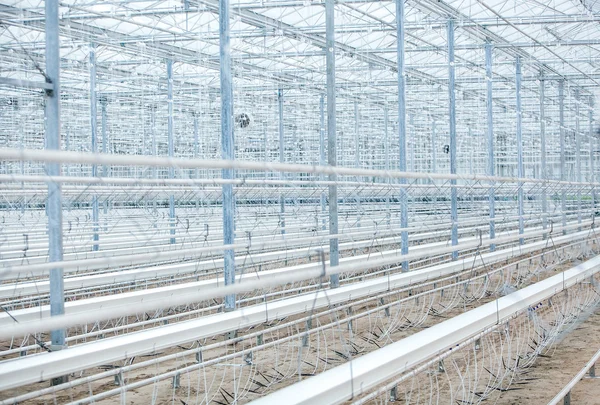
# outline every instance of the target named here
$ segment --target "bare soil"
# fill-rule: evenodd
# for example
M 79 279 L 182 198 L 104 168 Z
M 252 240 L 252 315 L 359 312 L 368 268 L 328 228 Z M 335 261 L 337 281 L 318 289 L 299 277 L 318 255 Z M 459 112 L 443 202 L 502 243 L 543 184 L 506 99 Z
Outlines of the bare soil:
M 533 367 L 528 370 L 527 378 L 534 380 L 529 384 L 519 386 L 523 389 L 504 392 L 495 404 L 505 405 L 540 404 L 545 405 L 555 397 L 587 363 L 600 348 L 600 309 L 597 309 L 593 314 L 569 333 L 545 356 L 539 357 Z M 571 394 L 571 403 L 579 405 L 600 405 L 600 379 L 593 379 L 585 378 L 576 385 Z

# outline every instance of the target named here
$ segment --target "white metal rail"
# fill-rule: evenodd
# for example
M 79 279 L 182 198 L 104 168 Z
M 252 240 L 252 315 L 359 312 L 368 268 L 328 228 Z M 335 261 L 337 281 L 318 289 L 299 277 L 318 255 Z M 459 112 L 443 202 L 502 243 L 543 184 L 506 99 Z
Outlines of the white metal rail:
M 589 278 L 600 270 L 600 255 L 592 259 L 559 274 L 448 320 L 425 330 L 308 379 L 277 391 L 267 396 L 252 402 L 255 405 L 271 405 L 284 403 L 296 405 L 305 404 L 337 404 L 366 392 L 396 375 L 408 372 L 413 368 L 434 357 L 442 354 L 464 341 L 494 326 L 517 313 L 539 303 L 555 294 Z

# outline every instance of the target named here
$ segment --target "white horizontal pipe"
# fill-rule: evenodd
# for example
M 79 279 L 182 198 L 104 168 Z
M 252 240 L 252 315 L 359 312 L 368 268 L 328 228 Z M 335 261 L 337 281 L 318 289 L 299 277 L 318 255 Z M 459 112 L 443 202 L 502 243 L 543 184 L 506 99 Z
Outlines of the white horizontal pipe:
M 458 175 L 433 173 L 406 172 L 340 167 L 260 162 L 256 162 L 236 160 L 210 160 L 134 155 L 98 154 L 78 152 L 0 148 L 0 160 L 33 161 L 61 163 L 72 163 L 106 165 L 169 167 L 184 169 L 204 168 L 209 169 L 225 169 L 271 171 L 322 174 L 334 174 L 342 176 L 367 176 L 387 178 L 411 178 L 415 179 L 460 180 L 497 182 L 528 183 L 539 184 L 592 185 L 600 187 L 600 183 L 575 182 L 540 179 L 475 175 Z
M 224 184 L 245 185 L 254 185 L 283 186 L 287 189 L 299 189 L 288 186 L 305 186 L 309 184 L 313 186 L 324 186 L 335 185 L 351 187 L 359 187 L 377 188 L 383 190 L 393 188 L 394 185 L 387 183 L 374 183 L 370 181 L 342 180 L 334 181 L 313 179 L 305 180 L 237 179 L 223 179 L 219 178 L 209 179 L 190 179 L 186 178 L 178 179 L 141 178 L 106 177 L 49 176 L 39 175 L 0 174 L 0 189 L 19 191 L 33 189 L 30 184 L 22 185 L 9 183 L 43 183 L 54 182 L 64 184 L 63 190 L 67 191 L 79 189 L 68 185 L 73 183 L 78 184 L 123 185 L 141 186 L 139 185 L 168 186 L 173 185 L 180 186 L 184 185 L 189 186 L 200 185 L 204 187 L 189 188 L 196 191 L 212 191 L 221 193 L 220 187 L 208 188 L 204 186 L 209 185 L 219 186 Z M 450 188 L 449 184 L 415 184 L 410 187 L 425 188 Z M 112 192 L 120 191 L 113 188 L 106 187 Z M 481 186 L 482 191 L 490 187 Z M 82 185 L 81 189 L 89 189 Z M 502 184 L 496 187 L 502 189 Z

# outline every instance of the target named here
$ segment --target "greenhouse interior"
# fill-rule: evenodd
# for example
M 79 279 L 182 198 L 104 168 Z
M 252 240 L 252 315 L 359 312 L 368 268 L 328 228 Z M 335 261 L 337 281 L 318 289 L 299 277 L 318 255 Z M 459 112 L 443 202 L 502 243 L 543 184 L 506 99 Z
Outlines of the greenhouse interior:
M 599 404 L 600 388 L 595 369 L 600 359 L 600 228 L 600 125 L 596 108 L 600 87 L 600 0 L 1 0 L 0 5 L 0 404 L 175 404 L 179 405 L 386 404 Z

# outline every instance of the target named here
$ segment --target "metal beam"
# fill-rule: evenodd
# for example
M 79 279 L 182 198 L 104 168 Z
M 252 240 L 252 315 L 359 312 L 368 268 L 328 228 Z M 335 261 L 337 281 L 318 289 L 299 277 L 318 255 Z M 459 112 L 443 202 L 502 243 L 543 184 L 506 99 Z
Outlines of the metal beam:
M 97 106 L 96 83 L 96 69 L 95 48 L 92 43 L 90 46 L 89 62 L 90 76 L 90 119 L 91 141 L 91 153 L 97 153 Z M 98 197 L 95 193 L 92 197 L 92 215 L 93 237 L 93 243 L 92 250 L 96 252 L 99 248 L 99 206 Z M 92 177 L 97 177 L 97 165 L 93 164 L 92 167 Z
M 397 63 L 398 77 L 397 81 L 398 91 L 398 129 L 399 151 L 399 171 L 405 172 L 407 168 L 407 161 L 406 148 L 407 144 L 406 133 L 406 83 L 405 60 L 405 7 L 404 0 L 396 0 L 397 51 Z M 408 227 L 408 196 L 405 186 L 406 182 L 406 178 L 400 178 L 400 225 L 402 229 L 401 238 L 401 250 L 403 255 L 407 255 L 409 251 L 409 238 L 407 229 Z M 409 262 L 405 260 L 402 263 L 402 271 L 409 271 Z
M 546 135 L 545 131 L 546 127 L 545 116 L 545 79 L 542 72 L 540 72 L 539 96 L 540 112 L 540 118 L 539 120 L 540 124 L 540 179 L 547 180 L 546 154 Z M 547 186 L 545 182 L 542 185 L 541 201 L 542 209 L 542 226 L 544 230 L 547 229 L 548 216 L 547 203 Z M 544 239 L 547 239 L 547 234 L 544 234 Z
M 436 119 L 433 119 L 431 125 L 431 160 L 432 158 L 431 167 L 431 172 L 436 174 L 437 170 L 437 163 L 436 142 L 436 138 L 437 124 L 435 120 Z
M 327 161 L 326 157 L 325 136 L 325 119 L 324 96 L 322 93 L 319 98 L 320 125 L 319 130 L 319 163 L 321 166 L 325 166 Z M 327 230 L 327 221 L 326 217 L 327 213 L 327 201 L 325 193 L 323 189 L 320 196 L 320 200 L 322 220 L 322 230 Z M 325 175 L 320 173 L 319 177 L 321 181 L 325 181 Z
M 107 101 L 104 97 L 100 99 L 101 111 L 101 125 L 102 147 L 102 153 L 107 155 L 108 151 L 108 145 L 107 122 Z M 103 203 L 104 225 L 104 232 L 108 232 L 108 207 L 109 203 L 108 198 L 105 198 Z M 102 168 L 103 173 L 102 174 L 105 178 L 109 177 L 110 171 L 110 166 L 104 164 Z
M 280 163 L 285 163 L 285 149 L 284 128 L 283 95 L 283 90 L 280 88 L 277 93 L 278 97 L 278 112 L 279 124 L 278 128 L 279 136 L 279 159 Z M 280 192 L 279 196 L 280 214 L 279 222 L 280 224 L 280 231 L 282 235 L 285 235 L 285 194 Z M 281 178 L 285 178 L 285 173 L 280 173 Z
M 485 60 L 486 68 L 487 90 L 486 104 L 487 132 L 488 156 L 487 174 L 490 176 L 495 176 L 494 145 L 493 111 L 493 86 L 492 55 L 493 45 L 488 41 L 485 48 Z M 489 231 L 490 239 L 495 239 L 495 186 L 494 182 L 490 182 L 489 195 Z M 495 244 L 490 244 L 490 250 L 495 251 Z
M 358 101 L 354 99 L 354 119 L 355 123 L 354 132 L 355 137 L 354 141 L 355 145 L 354 144 L 355 149 L 354 153 L 355 157 L 355 160 L 354 164 L 356 168 L 360 168 L 361 164 L 360 155 L 360 145 L 359 124 L 359 120 Z M 360 227 L 361 225 L 360 221 L 362 213 L 361 212 L 361 207 L 362 209 L 359 193 L 358 194 L 358 187 L 355 191 L 355 197 L 354 197 L 357 209 L 357 214 L 356 227 Z M 360 177 L 357 175 L 357 181 L 360 181 Z
M 564 104 L 564 81 L 560 80 L 558 84 L 559 110 L 559 126 L 560 148 L 560 180 L 565 181 L 566 179 L 566 172 L 565 149 Z M 566 223 L 566 192 L 564 187 L 561 192 L 561 201 L 562 221 L 563 227 Z M 567 232 L 563 230 L 563 236 Z
M 199 127 L 199 118 L 197 113 L 193 113 L 193 132 L 194 154 L 194 158 L 198 159 L 201 158 L 200 153 Z M 197 179 L 199 178 L 199 170 L 195 168 L 194 178 Z
M 456 137 L 456 96 L 455 92 L 454 39 L 454 21 L 450 18 L 447 25 L 448 59 L 449 83 L 448 87 L 449 95 L 449 134 L 450 140 L 449 144 L 450 150 L 450 170 L 451 174 L 457 174 Z M 456 180 L 451 180 L 451 242 L 453 246 L 458 245 L 458 224 Z M 452 258 L 456 260 L 459 252 L 455 251 L 452 254 Z
M 389 142 L 388 123 L 389 119 L 388 114 L 388 107 L 387 103 L 384 107 L 384 114 L 383 118 L 384 122 L 384 149 L 384 168 L 386 171 L 390 170 Z M 390 197 L 391 189 L 386 196 L 386 223 L 388 227 L 391 225 L 391 210 Z M 390 180 L 391 179 L 387 179 L 386 181 L 389 188 Z
M 579 113 L 580 109 L 580 102 L 579 91 L 575 89 L 575 136 L 576 146 L 575 150 L 576 170 L 576 181 L 581 183 L 583 178 L 582 174 L 581 153 L 581 144 L 580 121 Z M 577 218 L 579 224 L 582 220 L 582 203 L 581 186 L 577 186 Z
M 359 118 L 358 103 L 355 99 L 354 104 L 354 132 L 355 140 L 354 138 L 355 148 L 355 160 L 354 164 L 356 168 L 360 168 L 361 163 L 360 160 L 360 146 L 359 123 Z
M 74 21 L 63 19 L 59 21 L 61 27 L 65 28 L 70 33 L 71 37 L 86 41 L 93 40 L 96 44 L 118 49 L 120 53 L 127 53 L 135 57 L 139 55 L 138 39 L 131 42 L 123 42 L 122 33 L 85 24 Z M 201 66 L 215 70 L 220 69 L 220 64 L 217 60 L 211 61 L 213 55 L 203 54 L 183 47 L 152 41 L 156 36 L 148 36 L 149 44 L 148 48 L 158 58 L 175 58 L 179 61 L 184 62 L 197 66 L 200 59 L 208 61 Z M 243 70 L 244 78 L 249 76 L 277 82 L 290 83 L 303 80 L 298 76 L 289 76 L 281 72 L 274 77 L 270 74 L 265 74 L 266 69 L 257 65 L 237 64 Z M 0 5 L 0 11 L 14 16 L 19 20 L 33 16 L 40 17 L 36 21 L 26 24 L 25 28 L 43 31 L 45 23 L 42 15 L 21 8 Z M 166 30 L 167 35 L 172 39 L 175 34 L 179 38 L 186 37 L 191 41 L 197 41 L 197 36 L 184 35 L 179 32 Z M 208 2 L 217 14 L 221 5 L 218 0 Z M 13 21 L 11 25 L 24 27 L 23 23 L 17 23 Z M 80 7 L 70 6 L 74 8 Z
M 156 107 L 152 105 L 150 108 L 150 126 L 152 142 L 152 147 L 151 154 L 156 157 L 158 154 L 158 145 L 156 135 Z M 158 168 L 153 166 L 152 171 L 152 175 L 154 179 L 158 178 Z M 157 201 L 155 196 L 153 200 L 153 211 L 156 216 L 157 214 Z M 155 228 L 157 228 L 157 221 L 154 221 L 153 226 Z
M 135 38 L 135 42 L 124 43 L 119 33 L 82 24 L 75 21 L 68 21 L 72 28 L 68 30 L 72 36 L 89 41 L 89 35 L 94 35 L 93 40 L 104 45 L 112 47 L 119 47 L 120 52 L 124 51 L 134 55 L 140 50 L 136 47 L 140 38 Z M 199 55 L 194 51 L 160 42 L 156 35 L 147 36 L 148 44 L 155 50 L 158 57 L 175 57 L 179 60 L 192 64 L 197 64 L 199 59 L 211 61 L 213 55 Z M 346 53 L 356 55 L 365 62 L 388 67 L 395 70 L 395 66 L 387 58 L 377 57 L 377 53 L 394 52 L 394 48 L 369 49 L 366 56 L 360 55 L 361 51 L 343 44 L 337 44 Z M 300 77 L 283 74 L 280 70 L 275 76 L 267 74 L 267 70 L 255 65 L 246 65 L 241 65 L 245 74 L 251 74 L 273 82 L 302 83 L 306 86 L 307 81 Z M 14 21 L 31 20 L 26 26 L 33 29 L 39 29 L 43 24 L 43 18 L 35 13 L 27 12 L 23 16 L 23 10 L 14 7 L 2 6 L 0 10 L 8 15 L 15 16 Z M 236 8 L 245 22 L 254 25 L 264 32 L 265 26 L 270 29 L 277 30 L 281 22 L 275 19 L 260 20 L 261 15 L 251 11 Z M 300 28 L 286 25 L 283 33 L 291 38 L 309 39 L 314 42 L 313 45 L 323 48 L 325 41 L 316 35 L 302 33 Z M 461 26 L 465 27 L 472 26 L 485 30 L 474 19 L 464 18 Z M 218 1 L 204 1 L 209 10 L 218 11 Z M 515 47 L 515 43 L 497 43 L 495 47 Z M 549 71 L 554 71 L 543 62 L 536 60 L 536 64 Z M 167 31 L 164 35 L 165 40 L 172 41 L 173 31 Z M 552 46 L 552 44 L 531 43 L 531 47 Z M 410 73 L 418 77 L 427 77 L 423 72 L 416 71 Z M 209 66 L 214 69 L 218 66 L 216 57 Z M 198 39 L 187 34 L 185 38 L 191 41 Z M 432 46 L 431 50 L 439 52 L 441 47 Z M 409 48 L 407 52 L 419 51 L 419 48 Z M 579 44 L 575 41 L 569 41 L 566 45 Z M 482 44 L 475 44 L 474 47 L 480 48 Z M 519 23 L 511 20 L 512 26 Z M 435 81 L 432 76 L 427 79 Z M 103 13 L 89 13 L 101 15 Z M 85 37 L 79 33 L 85 33 Z M 589 79 L 592 75 L 584 78 Z M 378 60 L 373 60 L 376 56 Z
M 8 78 L 4 77 L 0 77 L 0 85 L 6 85 L 15 87 L 28 88 L 37 88 L 50 91 L 54 89 L 53 84 L 45 82 L 39 82 L 27 80 Z
M 173 112 L 173 62 L 170 58 L 166 60 L 167 82 L 167 101 L 168 105 L 167 128 L 168 154 L 169 157 L 173 157 L 174 155 Z M 169 197 L 169 225 L 171 238 L 170 239 L 171 244 L 176 244 L 175 231 L 176 220 L 175 217 L 175 203 L 174 196 L 172 193 Z M 174 166 L 169 166 L 169 178 L 174 179 Z
M 522 128 L 522 113 L 521 90 L 521 80 L 522 76 L 521 69 L 521 58 L 517 56 L 515 66 L 515 81 L 516 103 L 516 132 L 517 154 L 517 175 L 519 179 L 524 178 L 523 153 Z M 519 227 L 519 234 L 523 234 L 524 230 L 524 209 L 523 182 L 518 182 L 518 205 Z M 522 237 L 520 241 L 521 246 L 524 242 Z
M 505 17 L 506 22 L 491 17 L 473 18 L 462 23 L 461 27 L 472 27 L 476 26 L 491 27 L 500 27 L 510 24 L 518 26 L 565 24 L 578 24 L 590 22 L 600 22 L 598 16 L 585 13 L 575 13 L 573 14 L 562 14 L 527 16 Z M 115 10 L 108 13 L 87 13 L 74 9 L 70 9 L 62 17 L 74 21 L 92 19 L 117 17 L 122 18 L 128 18 L 140 16 L 159 16 L 182 15 L 189 13 L 199 13 L 208 11 L 203 7 L 190 7 L 188 1 L 188 7 L 180 8 L 163 8 L 134 10 Z M 445 28 L 445 22 L 436 17 L 430 17 L 425 20 L 406 24 L 406 29 L 420 31 L 426 28 L 433 29 Z M 289 8 L 306 6 L 305 0 L 299 1 L 284 1 L 272 2 L 268 4 L 268 8 Z M 265 8 L 265 4 L 261 3 L 256 4 L 249 3 L 236 5 L 236 9 L 245 9 L 249 10 L 256 9 L 260 10 Z M 370 27 L 381 29 L 380 24 L 368 23 L 361 24 L 349 24 L 349 26 L 366 32 Z M 344 0 L 344 5 L 355 4 L 363 4 L 380 2 L 382 0 Z M 323 33 L 323 29 L 319 27 L 299 27 L 300 32 Z M 258 29 L 240 29 L 231 31 L 236 36 L 246 33 L 259 33 Z M 41 21 L 40 17 L 22 19 L 23 22 Z M 215 39 L 215 32 L 209 31 L 209 39 Z M 262 31 L 262 36 L 275 34 Z
M 219 0 L 220 53 L 221 112 L 221 139 L 222 159 L 235 160 L 234 143 L 233 114 L 233 93 L 230 43 L 230 0 Z M 228 245 L 234 244 L 235 234 L 234 225 L 235 203 L 232 184 L 223 184 L 222 188 L 223 208 L 223 244 Z M 233 249 L 224 250 L 224 279 L 225 285 L 235 284 L 235 254 Z M 225 296 L 225 311 L 235 310 L 236 304 L 235 294 Z M 234 179 L 234 169 L 222 169 L 222 179 Z
M 589 147 L 589 173 L 590 173 L 588 181 L 592 183 L 596 182 L 594 159 L 594 141 L 596 137 L 594 134 L 593 124 L 594 102 L 594 97 L 590 95 L 589 102 L 588 119 L 589 127 L 588 131 Z M 592 199 L 591 204 L 592 215 L 595 216 L 596 214 L 596 203 L 597 199 L 595 186 L 592 185 L 591 194 Z M 600 152 L 600 147 L 598 149 Z
M 46 76 L 53 86 L 52 90 L 46 91 L 45 107 L 46 129 L 45 149 L 50 150 L 60 150 L 60 57 L 58 0 L 46 0 L 45 5 L 46 25 Z M 48 219 L 49 262 L 63 261 L 62 209 L 62 195 L 60 182 L 48 182 L 48 193 L 46 210 Z M 59 316 L 64 314 L 64 276 L 62 268 L 55 268 L 50 271 L 50 303 L 52 316 Z M 65 329 L 51 330 L 51 351 L 57 351 L 63 349 L 65 345 Z M 60 176 L 62 171 L 59 163 L 47 163 L 46 168 L 48 176 Z M 62 383 L 66 377 L 58 377 L 53 383 Z
M 335 34 L 335 26 L 334 17 L 335 7 L 334 0 L 325 0 L 326 16 L 326 47 L 327 53 L 326 57 L 327 89 L 327 124 L 328 146 L 328 162 L 330 166 L 337 166 L 336 98 L 335 77 L 335 56 L 336 46 L 334 34 Z M 336 184 L 329 185 L 329 230 L 330 234 L 338 234 L 338 197 Z M 339 262 L 339 243 L 337 238 L 330 239 L 330 266 L 338 266 Z M 330 276 L 330 287 L 335 288 L 339 287 L 339 274 L 334 274 Z M 334 183 L 338 177 L 334 174 L 330 174 L 328 179 Z

